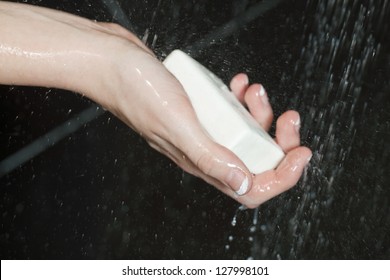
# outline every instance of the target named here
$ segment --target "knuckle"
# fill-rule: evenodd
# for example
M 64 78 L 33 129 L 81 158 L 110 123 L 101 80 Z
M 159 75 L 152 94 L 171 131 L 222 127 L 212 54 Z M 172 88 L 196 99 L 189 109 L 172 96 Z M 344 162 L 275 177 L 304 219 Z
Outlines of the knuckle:
M 211 173 L 213 162 L 212 158 L 210 155 L 203 153 L 201 153 L 197 158 L 195 163 L 197 167 L 198 168 L 204 173 L 207 175 L 210 175 Z

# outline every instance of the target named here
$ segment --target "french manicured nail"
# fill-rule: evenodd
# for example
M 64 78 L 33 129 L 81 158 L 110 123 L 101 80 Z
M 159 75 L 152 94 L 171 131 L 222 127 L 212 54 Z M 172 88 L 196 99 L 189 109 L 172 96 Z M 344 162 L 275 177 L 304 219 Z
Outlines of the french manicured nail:
M 240 196 L 244 195 L 248 190 L 249 185 L 249 181 L 247 177 L 245 177 L 245 178 L 242 182 L 239 189 L 236 192 L 237 195 Z
M 244 171 L 239 168 L 235 166 L 234 168 L 233 166 L 228 177 L 228 182 L 226 182 L 229 187 L 239 196 L 241 196 L 248 192 L 249 186 L 249 179 L 247 175 Z
M 299 118 L 295 121 L 293 121 L 294 127 L 296 133 L 299 134 L 300 129 L 301 125 L 300 117 L 297 117 Z
M 249 85 L 249 79 L 247 75 L 244 75 L 244 78 L 242 80 L 242 84 L 245 86 Z
M 267 94 L 263 86 L 261 84 L 260 86 L 259 95 L 263 103 L 267 105 L 269 103 Z

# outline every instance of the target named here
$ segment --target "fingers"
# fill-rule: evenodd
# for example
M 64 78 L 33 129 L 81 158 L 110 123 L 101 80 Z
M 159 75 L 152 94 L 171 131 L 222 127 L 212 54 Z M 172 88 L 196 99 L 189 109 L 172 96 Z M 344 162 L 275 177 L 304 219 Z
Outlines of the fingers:
M 252 115 L 261 126 L 267 131 L 268 131 L 272 124 L 273 117 L 273 113 L 272 108 L 268 100 L 267 94 L 263 86 L 259 84 L 252 84 L 247 90 L 245 96 L 245 102 L 247 105 L 249 110 Z
M 294 111 L 286 111 L 278 120 L 276 126 L 276 140 L 283 150 L 287 154 L 285 158 L 276 170 L 272 170 L 255 176 L 253 179 L 253 185 L 250 191 L 243 196 L 234 198 L 248 207 L 253 208 L 287 190 L 296 184 L 300 177 L 312 154 L 308 148 L 304 147 L 299 147 L 300 143 L 300 136 L 299 132 L 300 126 L 300 117 L 298 113 Z M 246 104 L 251 114 L 264 129 L 268 130 L 272 124 L 273 114 L 272 108 L 269 103 L 267 94 L 262 85 L 256 84 L 249 86 L 245 83 L 248 78 L 243 74 L 239 74 L 232 79 L 231 88 L 240 101 Z
M 245 195 L 239 198 L 238 200 L 250 208 L 254 208 L 268 200 L 284 192 L 292 187 L 297 183 L 303 172 L 304 168 L 310 160 L 312 155 L 310 149 L 303 147 L 298 147 L 288 153 L 276 170 L 268 171 L 256 176 L 253 180 L 253 185 L 250 191 Z
M 170 133 L 159 134 L 163 141 L 158 145 L 163 153 L 167 155 L 186 171 L 200 177 L 226 194 L 249 207 L 253 208 L 290 188 L 295 185 L 301 176 L 304 169 L 311 157 L 311 151 L 304 147 L 299 147 L 300 141 L 299 131 L 300 123 L 299 114 L 294 111 L 289 111 L 283 114 L 277 121 L 276 140 L 287 154 L 276 170 L 268 171 L 253 177 L 239 158 L 226 148 L 212 141 L 204 131 L 191 107 L 190 102 L 186 99 L 176 106 L 180 111 L 180 119 L 174 113 L 172 119 L 177 125 L 165 129 Z M 266 129 L 270 127 L 273 116 L 272 109 L 269 104 L 267 95 L 263 87 L 259 84 L 248 86 L 247 77 L 244 73 L 234 77 L 231 83 L 231 87 L 237 97 L 247 104 L 250 111 L 255 119 Z M 176 103 L 172 100 L 172 104 Z
M 268 131 L 272 123 L 273 117 L 273 113 L 272 108 L 269 102 L 267 94 L 263 86 L 259 84 L 254 84 L 249 86 L 248 76 L 244 73 L 240 73 L 231 79 L 230 87 L 232 91 L 241 103 L 247 106 L 250 112 L 255 119 L 264 129 Z
M 245 93 L 249 85 L 249 80 L 247 75 L 243 73 L 240 73 L 233 77 L 230 83 L 230 87 L 232 91 L 236 96 L 239 101 L 244 104 Z
M 201 178 L 207 182 L 215 186 L 221 191 L 250 208 L 254 208 L 268 200 L 286 191 L 296 184 L 301 176 L 304 169 L 310 159 L 312 154 L 309 148 L 303 147 L 299 147 L 291 148 L 294 144 L 289 143 L 283 139 L 289 137 L 290 133 L 281 131 L 281 136 L 282 143 L 287 143 L 281 148 L 288 150 L 289 144 L 291 149 L 276 170 L 268 171 L 252 177 L 249 172 L 238 158 L 228 150 L 208 139 L 208 138 L 196 124 L 190 127 L 192 132 L 184 131 L 175 139 L 180 138 L 180 143 L 171 144 L 162 139 L 159 141 L 157 149 L 167 155 L 186 171 Z M 294 126 L 299 115 L 293 111 L 288 111 L 278 121 L 278 129 L 283 129 L 288 130 L 295 129 Z M 299 146 L 299 136 L 291 136 L 296 143 Z
M 300 118 L 299 114 L 295 111 L 287 111 L 278 118 L 276 125 L 276 141 L 286 153 L 300 145 L 300 136 L 299 132 L 300 126 Z

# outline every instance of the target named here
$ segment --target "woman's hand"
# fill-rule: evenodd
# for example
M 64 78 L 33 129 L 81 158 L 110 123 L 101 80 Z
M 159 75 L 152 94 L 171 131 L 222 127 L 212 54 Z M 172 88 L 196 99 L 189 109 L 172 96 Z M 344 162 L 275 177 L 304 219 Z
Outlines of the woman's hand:
M 277 121 L 276 140 L 287 154 L 283 161 L 276 170 L 252 176 L 244 164 L 230 151 L 214 142 L 205 134 L 181 85 L 140 41 L 136 36 L 117 25 L 108 23 L 99 23 L 57 11 L 25 5 L 0 2 L 0 23 L 1 28 L 0 55 L 0 62 L 4 67 L 0 67 L 0 83 L 9 84 L 56 87 L 78 92 L 92 99 L 108 109 L 145 138 L 152 147 L 169 157 L 184 170 L 201 178 L 248 207 L 255 207 L 296 184 L 311 155 L 310 150 L 299 146 L 299 115 L 292 111 L 283 114 Z M 247 76 L 241 73 L 232 80 L 231 87 L 241 101 L 245 102 L 253 116 L 267 130 L 272 122 L 272 110 L 267 100 L 265 92 L 259 84 L 249 86 Z M 241 196 L 236 192 L 244 189 L 248 190 Z

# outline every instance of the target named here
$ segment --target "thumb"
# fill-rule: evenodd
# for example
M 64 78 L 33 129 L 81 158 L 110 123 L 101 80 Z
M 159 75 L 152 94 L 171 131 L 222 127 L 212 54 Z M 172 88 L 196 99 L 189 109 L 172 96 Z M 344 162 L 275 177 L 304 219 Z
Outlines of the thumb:
M 250 172 L 242 161 L 231 151 L 225 147 L 218 144 L 213 141 L 203 132 L 198 133 L 196 138 L 192 137 L 192 141 L 188 140 L 184 141 L 185 145 L 182 149 L 188 157 L 202 173 L 201 177 L 207 181 L 218 181 L 230 189 L 229 194 L 241 196 L 247 193 L 250 189 L 252 185 L 252 177 Z M 194 146 L 194 138 L 196 140 Z
M 227 148 L 213 141 L 201 124 L 187 96 L 183 94 L 178 94 L 170 103 L 173 109 L 169 111 L 169 121 L 165 123 L 170 124 L 174 123 L 174 126 L 170 125 L 166 128 L 166 136 L 174 146 L 182 152 L 192 164 L 190 169 L 194 168 L 191 173 L 195 174 L 213 185 L 232 197 L 245 195 L 250 189 L 252 185 L 252 177 L 250 172 L 242 161 L 231 151 Z M 180 83 L 177 87 L 181 88 Z

